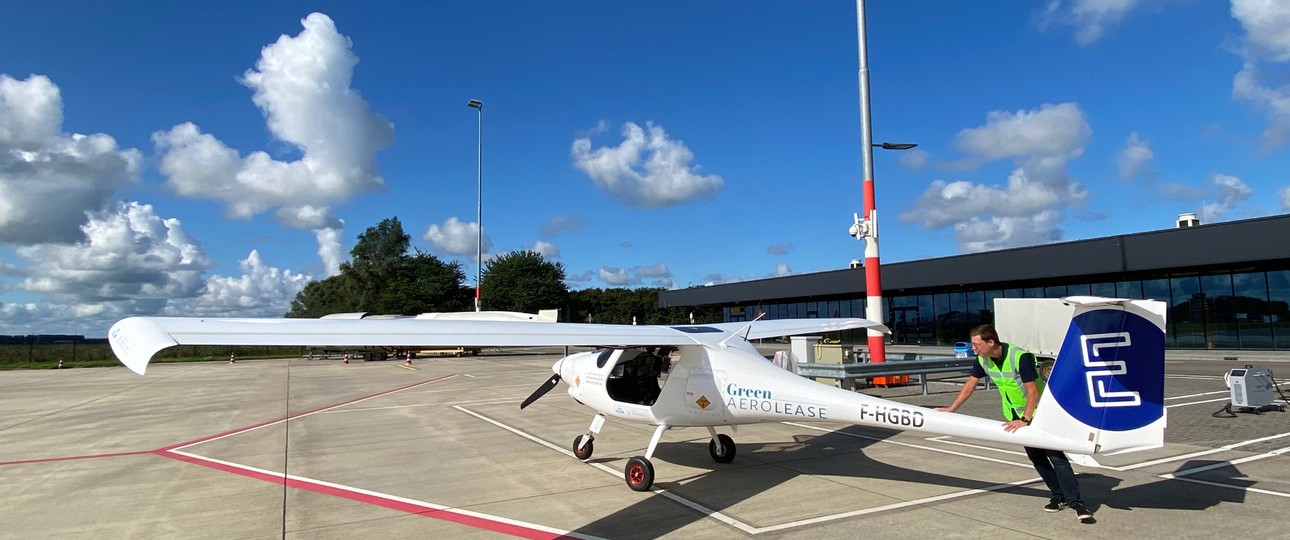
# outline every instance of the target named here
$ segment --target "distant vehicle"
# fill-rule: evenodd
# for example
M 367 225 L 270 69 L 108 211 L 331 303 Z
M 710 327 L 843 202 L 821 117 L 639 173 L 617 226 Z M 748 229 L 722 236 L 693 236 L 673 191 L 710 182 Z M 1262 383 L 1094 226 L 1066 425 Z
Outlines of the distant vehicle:
M 428 356 L 452 356 L 456 357 L 469 356 L 478 356 L 481 350 L 481 347 L 470 347 L 458 346 L 456 347 L 446 347 L 422 349 L 413 351 L 413 357 Z

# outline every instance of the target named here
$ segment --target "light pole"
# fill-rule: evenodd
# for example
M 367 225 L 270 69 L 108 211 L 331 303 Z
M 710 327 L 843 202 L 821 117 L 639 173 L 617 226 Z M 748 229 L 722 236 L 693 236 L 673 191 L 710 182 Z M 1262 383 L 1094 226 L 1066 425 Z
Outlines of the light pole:
M 865 241 L 866 318 L 879 323 L 884 323 L 876 216 L 873 165 L 873 147 L 895 150 L 905 150 L 917 146 L 909 143 L 873 143 L 871 123 L 864 0 L 856 0 L 857 14 L 859 61 L 859 86 L 863 165 L 863 195 L 864 217 L 856 216 L 851 231 L 852 235 Z M 885 347 L 884 334 L 870 328 L 866 333 L 871 362 L 885 362 Z
M 478 129 L 477 152 L 477 274 L 474 307 L 476 312 L 481 311 L 481 305 L 482 293 L 481 289 L 482 271 L 482 112 L 483 102 L 472 98 L 468 103 L 468 107 L 476 109 L 478 113 L 477 117 Z

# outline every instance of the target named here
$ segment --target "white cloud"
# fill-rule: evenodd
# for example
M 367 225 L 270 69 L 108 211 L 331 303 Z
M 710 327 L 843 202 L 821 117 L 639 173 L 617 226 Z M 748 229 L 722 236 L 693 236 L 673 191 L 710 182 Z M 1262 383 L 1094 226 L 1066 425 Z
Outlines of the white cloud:
M 632 271 L 638 276 L 644 278 L 663 278 L 672 276 L 670 269 L 665 263 L 659 262 L 652 265 L 644 266 L 635 266 Z
M 767 253 L 773 255 L 785 255 L 792 251 L 794 246 L 791 242 L 787 243 L 770 244 L 767 249 Z
M 1004 186 L 979 184 L 966 180 L 935 180 L 914 203 L 914 207 L 898 216 L 905 223 L 921 222 L 926 230 L 953 226 L 961 250 L 969 251 L 1026 245 L 1062 239 L 1063 233 L 1058 227 L 1062 214 L 1060 210 L 1081 205 L 1087 198 L 1086 188 L 1069 177 L 1068 162 L 1081 155 L 1092 132 L 1078 104 L 1065 103 L 1056 105 L 1042 105 L 1039 109 L 1013 112 L 994 111 L 988 114 L 986 125 L 961 131 L 954 139 L 954 145 L 970 155 L 962 163 L 974 165 L 1009 157 L 1016 163 Z
M 674 288 L 673 273 L 666 263 L 659 262 L 651 265 L 638 265 L 629 269 L 617 267 L 603 267 L 598 270 L 597 274 L 600 280 L 611 286 L 620 286 L 637 285 L 647 282 L 651 287 Z
M 656 263 L 645 265 L 637 265 L 631 268 L 607 267 L 601 267 L 597 275 L 607 285 L 617 287 L 631 285 L 640 285 L 647 281 L 651 287 L 663 287 L 663 289 L 671 289 L 675 285 L 672 281 L 672 269 L 668 267 L 667 263 Z
M 557 259 L 561 257 L 560 249 L 554 244 L 538 240 L 530 250 L 540 254 L 547 259 Z
M 240 80 L 253 91 L 252 101 L 263 113 L 273 138 L 298 148 L 303 155 L 296 161 L 276 161 L 263 151 L 254 151 L 245 157 L 190 122 L 153 134 L 161 172 L 167 176 L 166 184 L 180 196 L 220 200 L 231 217 L 247 218 L 278 206 L 277 218 L 288 226 L 312 230 L 337 228 L 340 221 L 330 215 L 329 207 L 385 185 L 377 170 L 375 153 L 393 140 L 393 127 L 387 119 L 373 112 L 350 84 L 357 57 L 352 53 L 350 40 L 338 32 L 331 18 L 316 12 L 301 20 L 304 30 L 296 37 L 283 36 L 263 50 L 254 70 L 248 70 Z M 331 247 L 320 244 L 320 253 L 330 253 Z M 329 241 L 328 235 L 319 235 L 320 241 Z M 331 269 L 331 260 L 323 263 Z
M 549 219 L 547 223 L 543 225 L 540 232 L 545 237 L 553 237 L 565 232 L 576 231 L 584 229 L 587 223 L 582 219 L 577 217 L 562 215 L 557 215 Z
M 197 242 L 185 233 L 179 220 L 158 218 L 151 206 L 137 203 L 118 203 L 115 208 L 93 214 L 82 228 L 86 241 L 73 245 L 43 245 L 19 247 L 17 252 L 28 261 L 28 276 L 20 286 L 29 291 L 60 297 L 70 303 L 90 303 L 133 300 L 144 311 L 156 311 L 170 299 L 195 296 L 203 287 L 202 274 L 212 264 Z
M 1066 4 L 1059 0 L 1050 0 L 1046 5 L 1044 11 L 1036 16 L 1036 24 L 1042 32 L 1054 25 L 1072 26 L 1075 31 L 1075 43 L 1085 46 L 1097 41 L 1109 30 L 1123 21 L 1131 12 L 1142 4 L 1142 0 L 1072 0 Z
M 773 276 L 778 277 L 788 276 L 794 274 L 789 264 L 784 262 L 779 262 L 781 263 L 777 263 Z
M 81 226 L 87 222 L 87 213 L 102 209 L 116 191 L 137 178 L 142 166 L 142 154 L 134 149 L 118 149 L 114 138 L 102 133 L 88 135 L 62 133 L 63 105 L 59 89 L 46 76 L 34 75 L 20 81 L 0 73 L 0 243 L 27 245 L 46 243 L 70 243 L 82 240 Z
M 680 204 L 701 198 L 713 199 L 725 184 L 720 176 L 699 174 L 699 165 L 690 166 L 694 156 L 682 141 L 669 139 L 663 128 L 648 122 L 644 129 L 629 121 L 622 128 L 624 141 L 616 147 L 602 147 L 592 151 L 591 138 L 578 138 L 573 142 L 571 151 L 575 166 L 587 173 L 594 183 L 609 192 L 626 205 L 659 209 Z
M 475 222 L 463 223 L 455 217 L 450 217 L 442 225 L 432 224 L 423 235 L 423 239 L 430 242 L 436 252 L 460 256 L 475 255 L 478 250 L 478 237 L 480 230 L 479 224 Z M 491 239 L 485 234 L 482 240 L 484 253 L 490 253 L 492 246 Z
M 343 220 L 341 226 L 313 229 L 318 243 L 318 254 L 323 263 L 324 272 L 329 277 L 341 274 L 339 268 L 344 256 L 341 240 L 341 236 L 343 232 Z
M 597 272 L 589 270 L 581 273 L 566 275 L 566 281 L 579 282 L 590 282 L 597 274 Z
M 987 114 L 986 125 L 959 131 L 952 143 L 956 148 L 973 156 L 966 161 L 977 164 L 998 159 L 1032 157 L 1071 159 L 1081 155 L 1085 143 L 1091 135 L 1091 130 L 1079 105 L 1072 102 L 1057 104 L 1043 104 L 1037 109 L 1012 112 L 1004 111 L 993 111 Z
M 601 267 L 598 272 L 598 276 L 600 280 L 611 286 L 621 286 L 639 283 L 639 280 L 630 275 L 627 269 L 616 267 Z
M 240 261 L 240 268 L 243 273 L 240 277 L 227 277 L 216 275 L 207 280 L 204 291 L 201 295 L 176 304 L 167 313 L 174 315 L 233 315 L 247 317 L 280 317 L 290 309 L 292 301 L 312 277 L 272 267 L 264 263 L 258 251 L 252 250 L 246 259 Z
M 1251 188 L 1237 177 L 1221 174 L 1214 174 L 1211 178 L 1211 183 L 1215 188 L 1217 196 L 1216 202 L 1204 204 L 1200 212 L 1202 223 L 1209 223 L 1220 221 L 1225 214 L 1238 204 L 1248 199 L 1253 192 Z
M 1126 141 L 1125 146 L 1118 154 L 1116 159 L 1120 180 L 1127 180 L 1147 176 L 1154 176 L 1150 169 L 1150 163 L 1154 158 L 1154 154 L 1150 147 L 1150 141 L 1140 139 L 1137 132 L 1131 132 Z
M 1263 134 L 1263 149 L 1270 151 L 1282 147 L 1290 138 L 1290 84 L 1284 84 L 1285 73 L 1267 73 L 1271 68 L 1282 67 L 1290 60 L 1290 3 L 1270 0 L 1232 0 L 1231 15 L 1238 20 L 1246 33 L 1241 53 L 1243 60 L 1242 67 L 1233 78 L 1233 97 L 1248 102 L 1268 116 L 1268 125 Z
M 1278 191 L 1280 202 L 1280 208 L 1284 211 L 1290 212 L 1290 186 L 1283 186 Z
M 899 164 L 908 169 L 916 171 L 921 171 L 927 168 L 931 161 L 931 154 L 921 149 L 909 149 L 911 150 L 901 151 L 898 160 Z
M 1274 61 L 1290 61 L 1290 4 L 1280 0 L 1231 0 L 1231 15 L 1238 20 L 1247 34 L 1248 45 L 1254 50 L 1248 52 L 1267 56 Z

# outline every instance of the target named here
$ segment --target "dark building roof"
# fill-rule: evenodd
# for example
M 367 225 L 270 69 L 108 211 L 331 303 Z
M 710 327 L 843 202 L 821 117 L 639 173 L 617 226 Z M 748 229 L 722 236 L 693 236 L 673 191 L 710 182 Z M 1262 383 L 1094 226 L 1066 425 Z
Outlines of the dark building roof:
M 908 290 L 1003 288 L 1069 283 L 1111 281 L 1151 275 L 1213 270 L 1290 268 L 1290 215 L 1260 218 L 1075 241 L 881 265 L 883 296 L 891 296 Z M 662 307 L 730 304 L 792 298 L 865 296 L 864 268 L 840 270 L 666 291 L 658 296 Z

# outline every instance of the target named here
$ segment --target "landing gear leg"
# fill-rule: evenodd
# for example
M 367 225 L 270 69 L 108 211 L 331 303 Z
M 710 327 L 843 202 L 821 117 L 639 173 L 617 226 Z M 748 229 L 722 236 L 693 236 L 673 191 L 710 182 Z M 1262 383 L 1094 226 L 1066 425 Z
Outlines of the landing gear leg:
M 587 460 L 593 455 L 593 441 L 605 422 L 605 417 L 598 413 L 594 418 L 589 428 L 588 432 L 575 438 L 573 446 L 573 454 L 580 460 Z
M 635 491 L 648 491 L 652 486 L 654 475 L 654 468 L 650 460 L 663 433 L 669 428 L 666 424 L 657 426 L 644 456 L 638 456 L 631 458 L 628 462 L 624 472 L 625 481 L 630 488 Z

